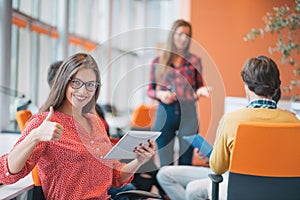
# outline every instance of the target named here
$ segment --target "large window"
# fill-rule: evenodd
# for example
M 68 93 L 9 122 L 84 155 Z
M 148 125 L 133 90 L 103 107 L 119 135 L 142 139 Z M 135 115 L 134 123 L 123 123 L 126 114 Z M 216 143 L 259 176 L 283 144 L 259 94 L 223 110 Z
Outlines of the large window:
M 11 71 L 10 80 L 12 89 L 24 94 L 26 99 L 30 99 L 35 107 L 34 111 L 43 104 L 49 92 L 49 88 L 46 79 L 48 67 L 53 62 L 68 56 L 77 52 L 88 52 L 95 56 L 100 68 L 103 86 L 101 90 L 99 102 L 113 104 L 120 111 L 132 110 L 140 104 L 149 101 L 146 94 L 146 81 L 148 80 L 149 64 L 156 54 L 156 50 L 143 48 L 147 46 L 155 47 L 166 41 L 166 35 L 161 34 L 157 31 L 149 34 L 149 27 L 169 29 L 173 21 L 181 17 L 180 4 L 187 1 L 179 0 L 146 0 L 142 1 L 130 0 L 19 0 L 13 0 L 13 15 L 11 53 Z M 12 106 L 11 117 L 14 116 L 15 107 Z M 64 34 L 68 35 L 64 41 Z M 67 43 L 67 48 L 63 45 Z

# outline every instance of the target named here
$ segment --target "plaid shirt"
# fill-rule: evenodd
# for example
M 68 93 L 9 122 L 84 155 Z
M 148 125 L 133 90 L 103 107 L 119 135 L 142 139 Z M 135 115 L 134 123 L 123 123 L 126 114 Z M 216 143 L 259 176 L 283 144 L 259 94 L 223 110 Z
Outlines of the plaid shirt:
M 169 90 L 175 93 L 178 101 L 183 102 L 196 102 L 195 95 L 195 91 L 199 88 L 203 86 L 202 69 L 201 59 L 193 54 L 188 54 L 185 59 L 183 59 L 179 67 L 175 67 L 172 63 L 168 68 L 167 73 L 164 80 L 158 82 L 155 77 L 155 72 L 159 64 L 159 58 L 154 59 L 151 66 L 150 77 L 148 88 L 148 96 L 151 98 L 156 99 L 156 90 Z
M 264 99 L 255 99 L 251 101 L 247 107 L 248 108 L 261 108 L 276 109 L 277 107 L 277 105 L 275 101 L 274 100 Z

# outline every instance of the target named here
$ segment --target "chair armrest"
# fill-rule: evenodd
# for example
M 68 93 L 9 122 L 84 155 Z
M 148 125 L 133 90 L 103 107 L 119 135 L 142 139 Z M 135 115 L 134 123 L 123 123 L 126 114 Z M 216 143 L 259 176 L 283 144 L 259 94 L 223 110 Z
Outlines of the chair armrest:
M 160 199 L 162 197 L 158 194 L 146 191 L 140 190 L 128 190 L 130 191 L 119 192 L 114 199 L 116 200 L 122 197 L 127 197 L 129 199 L 150 198 Z
M 219 198 L 219 182 L 220 184 L 223 180 L 223 179 L 222 175 L 214 174 L 208 174 L 209 177 L 212 181 L 212 198 L 210 199 L 214 200 L 218 200 Z
M 208 174 L 209 177 L 213 183 L 220 183 L 224 180 L 223 179 L 222 175 L 214 174 Z

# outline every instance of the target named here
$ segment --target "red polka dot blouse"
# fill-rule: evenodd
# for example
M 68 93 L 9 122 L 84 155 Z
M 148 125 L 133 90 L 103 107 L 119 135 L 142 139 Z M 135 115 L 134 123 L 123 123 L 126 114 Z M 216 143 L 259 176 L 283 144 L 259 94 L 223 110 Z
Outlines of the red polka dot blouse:
M 30 173 L 34 166 L 38 165 L 42 186 L 46 199 L 51 200 L 97 199 L 101 200 L 108 199 L 107 191 L 111 186 L 116 187 L 120 187 L 132 180 L 129 180 L 125 183 L 120 182 L 120 168 L 124 165 L 116 160 L 104 160 L 103 156 L 110 150 L 112 146 L 102 123 L 96 115 L 90 114 L 85 115 L 92 126 L 92 134 L 87 133 L 80 124 L 76 122 L 72 116 L 56 111 L 51 120 L 57 122 L 64 126 L 63 134 L 58 142 L 43 142 L 39 143 L 21 171 L 16 174 L 11 174 L 8 169 L 7 164 L 7 153 L 0 158 L 0 182 L 7 184 L 13 183 Z M 31 131 L 39 126 L 46 117 L 48 112 L 33 115 L 16 145 L 22 141 Z

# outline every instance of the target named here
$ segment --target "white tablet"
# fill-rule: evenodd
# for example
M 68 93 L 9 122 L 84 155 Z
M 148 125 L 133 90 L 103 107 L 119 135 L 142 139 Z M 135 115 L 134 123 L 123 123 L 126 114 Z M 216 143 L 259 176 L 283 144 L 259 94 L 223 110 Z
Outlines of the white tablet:
M 133 159 L 137 157 L 137 154 L 133 152 L 134 148 L 140 146 L 140 143 L 148 144 L 148 140 L 150 139 L 154 141 L 156 140 L 161 133 L 162 132 L 146 131 L 128 131 L 118 142 L 118 143 L 114 145 L 112 149 L 104 156 L 104 159 Z

